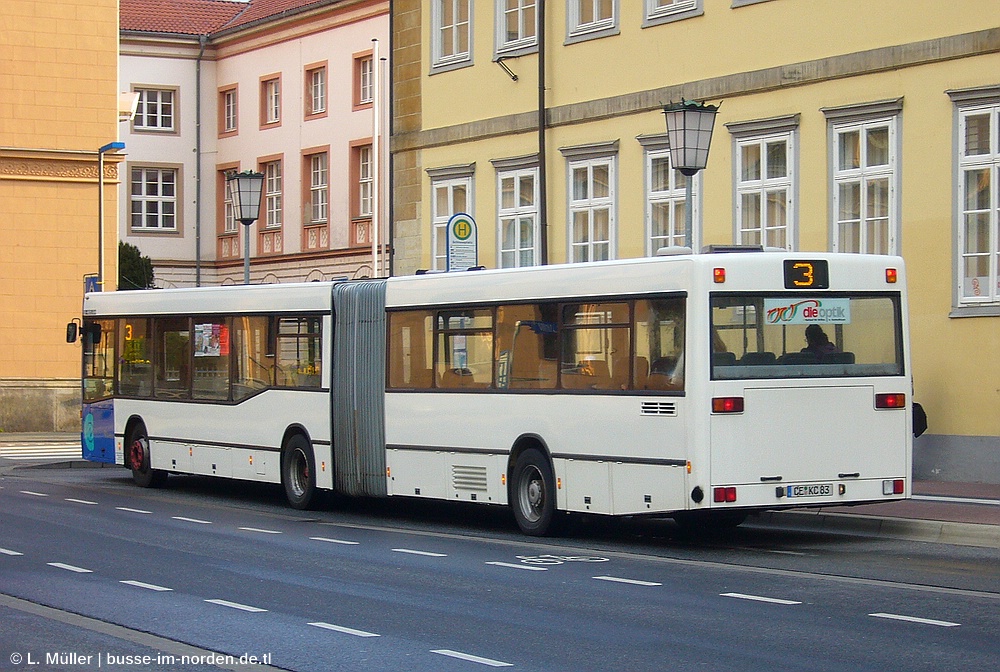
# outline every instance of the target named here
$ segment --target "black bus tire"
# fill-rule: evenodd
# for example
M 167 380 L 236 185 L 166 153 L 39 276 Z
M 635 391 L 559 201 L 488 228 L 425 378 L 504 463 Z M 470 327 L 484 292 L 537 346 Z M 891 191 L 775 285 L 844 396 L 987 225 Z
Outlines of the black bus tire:
M 132 471 L 133 482 L 140 487 L 149 488 L 160 488 L 166 483 L 167 472 L 151 468 L 151 459 L 148 435 L 143 422 L 137 422 L 129 432 L 126 442 L 126 458 Z
M 289 438 L 281 454 L 281 479 L 288 502 L 294 509 L 305 510 L 311 508 L 317 499 L 315 460 L 311 444 L 302 434 L 296 434 Z
M 530 448 L 521 453 L 515 463 L 510 483 L 509 500 L 516 522 L 523 533 L 533 536 L 545 536 L 555 532 L 556 511 L 555 502 L 556 492 L 555 481 L 550 463 L 544 454 L 536 448 Z

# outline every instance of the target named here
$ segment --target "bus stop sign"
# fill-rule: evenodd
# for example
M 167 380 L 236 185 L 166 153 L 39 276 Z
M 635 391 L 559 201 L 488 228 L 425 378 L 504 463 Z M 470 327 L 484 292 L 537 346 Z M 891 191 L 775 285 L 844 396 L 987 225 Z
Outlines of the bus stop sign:
M 447 272 L 462 271 L 478 266 L 478 240 L 476 223 L 472 216 L 465 213 L 457 213 L 449 219 L 447 226 Z

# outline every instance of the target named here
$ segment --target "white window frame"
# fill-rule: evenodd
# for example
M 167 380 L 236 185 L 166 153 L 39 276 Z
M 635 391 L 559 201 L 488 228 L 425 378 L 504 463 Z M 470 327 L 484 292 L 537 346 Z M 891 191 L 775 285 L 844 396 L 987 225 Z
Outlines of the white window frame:
M 178 210 L 180 182 L 180 171 L 177 167 L 143 166 L 130 166 L 129 201 L 130 228 L 131 232 L 175 232 L 179 230 L 179 218 L 180 214 Z M 150 217 L 156 221 L 155 225 L 149 225 Z M 138 171 L 140 180 L 135 179 Z M 136 215 L 140 224 L 136 225 Z M 164 180 L 167 175 L 170 179 Z
M 473 39 L 473 0 L 433 0 L 431 16 L 431 65 L 432 73 L 463 67 L 472 64 Z M 450 13 L 453 18 L 452 23 L 444 26 L 445 5 L 450 6 Z M 467 43 L 467 50 L 460 51 L 461 39 L 463 32 Z M 449 31 L 451 31 L 450 45 L 447 51 L 443 45 Z M 467 21 L 461 21 L 459 17 L 462 7 L 466 11 Z
M 374 195 L 373 150 L 372 145 L 358 146 L 357 156 L 358 164 L 358 217 L 371 217 L 373 213 Z
M 703 0 L 643 0 L 644 6 L 643 27 L 648 27 L 698 16 L 704 15 Z
M 955 170 L 956 207 L 955 218 L 955 257 L 954 316 L 985 315 L 1000 315 L 1000 86 L 947 92 L 955 104 Z M 989 125 L 985 152 L 967 155 L 968 141 L 968 119 L 974 116 L 987 116 Z M 968 178 L 973 171 L 987 177 L 988 183 L 985 203 L 970 203 Z M 985 239 L 975 246 L 970 236 L 969 221 L 973 216 L 985 223 Z M 978 258 L 986 260 L 986 275 L 967 276 L 969 263 Z
M 794 133 L 788 132 L 736 139 L 735 181 L 736 203 L 735 229 L 734 243 L 742 245 L 761 245 L 767 248 L 795 249 L 797 225 L 793 199 L 794 188 L 795 144 Z M 769 166 L 768 145 L 785 144 L 785 175 L 769 177 Z M 759 176 L 755 178 L 744 177 L 744 148 L 758 147 L 760 157 Z M 743 196 L 755 196 L 759 197 L 756 219 L 757 226 L 750 228 L 745 227 L 746 214 Z M 784 209 L 784 221 L 779 223 L 769 218 L 771 198 L 778 193 L 785 195 L 780 200 Z
M 660 247 L 685 246 L 685 222 L 682 209 L 686 206 L 686 177 L 672 167 L 668 167 L 669 175 L 667 189 L 660 189 L 654 183 L 655 172 L 653 163 L 663 161 L 670 166 L 669 145 L 665 134 L 653 136 L 642 136 L 638 139 L 644 150 L 645 254 L 649 256 L 655 256 Z M 701 171 L 692 178 L 692 247 L 697 250 L 701 227 L 700 213 Z M 666 207 L 668 215 L 667 231 L 665 235 L 654 235 L 654 213 L 656 208 Z
M 263 166 L 263 172 L 265 176 L 264 185 L 264 229 L 281 229 L 283 221 L 283 163 L 281 159 L 266 162 Z
M 617 255 L 617 167 L 618 141 L 559 149 L 567 160 L 567 261 L 571 263 L 578 261 L 586 262 L 605 259 L 615 259 Z M 594 196 L 595 169 L 606 168 L 608 181 L 606 194 Z M 607 211 L 607 237 L 596 238 L 595 214 L 601 211 Z M 586 171 L 587 192 L 582 197 L 575 193 L 574 174 L 580 170 Z M 576 217 L 586 215 L 587 225 L 586 240 L 576 238 Z M 604 257 L 594 253 L 606 246 L 607 253 Z
M 237 88 L 232 88 L 223 92 L 223 133 L 235 133 L 238 129 L 238 107 Z
M 276 124 L 281 121 L 281 94 L 280 79 L 278 77 L 264 81 L 264 102 L 265 111 L 263 121 L 265 125 Z
M 536 51 L 538 46 L 538 0 L 516 0 L 517 6 L 513 8 L 507 8 L 507 0 L 495 0 L 496 56 L 515 56 Z M 507 22 L 511 15 L 516 19 L 518 28 L 515 36 L 511 38 L 507 29 Z
M 497 171 L 497 268 L 513 268 L 537 265 L 540 259 L 539 200 L 539 170 L 537 166 Z M 504 182 L 509 180 L 513 183 L 513 205 L 504 208 Z M 528 203 L 523 203 L 522 180 L 529 176 L 532 181 L 532 189 Z M 504 230 L 507 225 L 514 226 L 513 245 L 508 245 Z M 530 240 L 525 240 L 521 226 L 524 220 L 530 220 Z M 526 254 L 530 254 L 530 260 L 526 261 L 521 258 Z M 505 264 L 505 256 L 513 262 Z
M 575 42 L 619 34 L 619 0 L 569 0 L 567 4 L 567 44 Z M 598 17 L 600 6 L 605 1 L 610 3 L 611 15 Z M 590 5 L 594 19 L 585 21 L 585 17 L 581 12 L 581 8 L 585 5 Z
M 328 222 L 329 212 L 329 157 L 326 151 L 309 155 L 310 175 L 310 195 L 311 213 L 310 224 L 324 224 Z
M 431 232 L 431 270 L 440 271 L 447 270 L 447 224 L 451 217 L 459 212 L 464 212 L 474 217 L 474 175 L 475 163 L 471 164 L 452 166 L 427 170 L 430 180 Z M 464 188 L 466 196 L 464 209 L 457 209 L 454 195 L 457 188 Z M 448 206 L 443 211 L 439 209 L 437 196 L 440 189 L 444 189 Z
M 360 58 L 358 75 L 359 79 L 358 85 L 359 89 L 358 97 L 358 104 L 363 105 L 373 103 L 374 69 L 374 59 L 372 55 Z
M 327 111 L 327 73 L 325 65 L 310 70 L 310 83 L 309 88 L 310 110 L 309 114 L 314 115 L 321 114 Z
M 157 89 L 156 88 L 134 88 L 139 95 L 136 115 L 133 121 L 133 130 L 140 131 L 176 132 L 176 122 L 176 91 L 172 89 Z

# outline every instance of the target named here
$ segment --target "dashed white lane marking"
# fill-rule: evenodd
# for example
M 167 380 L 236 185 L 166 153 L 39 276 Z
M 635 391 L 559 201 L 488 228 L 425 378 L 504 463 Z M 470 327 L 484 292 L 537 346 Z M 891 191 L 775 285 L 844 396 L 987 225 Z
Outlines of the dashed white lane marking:
M 521 570 L 538 571 L 548 571 L 548 567 L 542 567 L 495 561 L 491 561 L 484 564 Z
M 650 586 L 650 587 L 663 585 L 662 583 L 631 579 L 608 576 L 595 576 L 593 579 L 611 582 L 643 586 Z
M 960 623 L 951 622 L 931 619 L 909 616 L 887 613 L 873 613 L 868 616 L 879 618 L 902 621 L 928 625 L 932 625 L 942 627 L 957 627 L 961 625 Z
M 77 499 L 73 498 L 65 498 L 65 501 L 73 503 L 88 505 L 97 505 L 98 503 L 93 501 Z
M 394 552 L 415 555 L 430 557 L 447 557 L 447 554 L 401 548 L 390 549 Z
M 796 601 L 752 595 L 737 593 L 724 593 L 720 596 L 733 598 L 783 605 L 797 605 L 802 603 L 800 601 Z
M 230 608 L 253 613 L 263 613 L 268 610 L 260 608 L 242 604 L 220 599 L 206 599 L 205 602 L 227 607 Z
M 470 662 L 476 663 L 492 667 L 508 667 L 513 666 L 511 663 L 485 658 L 447 649 L 431 650 L 431 653 L 437 654 Z
M 4 548 L 0 548 L 0 554 L 4 555 L 13 556 L 20 556 L 24 554 L 22 553 Z
M 321 537 L 310 537 L 311 540 L 329 543 L 344 545 L 359 545 L 359 542 L 353 541 L 344 540 Z
M 48 563 L 48 565 L 57 568 L 77 573 L 93 573 L 93 570 L 91 570 L 63 563 L 53 562 Z
M 341 626 L 331 624 L 323 622 L 312 622 L 308 625 L 320 628 L 337 632 L 354 636 L 368 638 L 373 637 L 377 637 L 381 636 L 378 634 Z
M 946 496 L 920 495 L 913 495 L 912 499 L 916 500 L 938 502 L 956 503 L 1000 506 L 1000 500 L 992 499 L 970 498 Z
M 240 527 L 237 529 L 245 531 L 258 533 L 276 535 L 283 533 L 279 531 L 257 528 L 247 527 Z
M 32 491 L 22 490 L 21 493 L 26 495 L 38 497 L 48 497 L 49 495 L 45 493 L 41 493 Z
M 210 524 L 213 522 L 204 520 L 190 518 L 178 516 L 173 516 L 172 519 L 184 522 L 188 522 L 198 524 L 203 524 L 205 525 Z
M 168 592 L 173 591 L 173 589 L 165 587 L 134 580 L 122 580 L 120 583 L 153 591 L 160 592 Z
M 153 512 L 149 511 L 127 507 L 116 507 L 116 510 L 140 514 L 150 514 Z

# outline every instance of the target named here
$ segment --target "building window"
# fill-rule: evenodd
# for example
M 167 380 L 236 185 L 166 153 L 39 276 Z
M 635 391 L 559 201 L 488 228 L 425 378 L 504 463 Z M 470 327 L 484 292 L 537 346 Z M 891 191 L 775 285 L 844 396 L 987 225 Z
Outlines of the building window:
M 794 213 L 792 207 L 792 137 L 791 132 L 759 138 L 745 138 L 736 140 L 736 218 L 737 228 L 736 243 L 742 245 L 758 245 L 775 248 L 794 249 Z
M 282 164 L 280 160 L 266 162 L 263 167 L 263 172 L 265 176 L 264 192 L 265 228 L 280 228 L 282 224 L 283 203 L 282 198 L 283 189 Z
M 475 216 L 471 211 L 473 200 L 473 173 L 475 164 L 435 169 L 431 169 L 427 171 L 431 179 L 431 252 L 432 270 L 447 270 L 447 223 L 454 214 L 463 213 Z
M 538 219 L 539 202 L 538 181 L 538 167 L 532 167 L 519 170 L 504 171 L 497 174 L 497 184 L 499 256 L 499 266 L 503 268 L 524 267 L 536 265 L 538 257 L 539 224 Z
M 329 187 L 328 168 L 328 154 L 324 152 L 309 156 L 310 194 L 311 215 L 309 223 L 326 223 L 328 219 L 328 191 Z
M 959 131 L 958 136 L 958 260 L 959 264 L 958 291 L 958 303 L 970 305 L 1000 302 L 1000 136 L 1000 101 L 961 108 L 958 114 Z
M 366 145 L 357 148 L 358 175 L 357 189 L 358 193 L 358 208 L 357 215 L 361 217 L 371 217 L 373 212 L 374 192 L 373 155 L 371 145 Z
M 432 69 L 447 69 L 471 64 L 471 35 L 472 5 L 471 0 L 434 0 L 432 7 Z
M 646 255 L 655 255 L 660 248 L 685 245 L 686 176 L 671 167 L 669 152 L 665 136 L 650 136 L 639 140 L 645 146 L 646 206 Z M 693 178 L 693 196 L 692 247 L 698 239 L 698 193 L 700 186 L 700 175 Z
M 896 169 L 895 134 L 895 118 L 834 125 L 833 130 L 833 247 L 833 251 L 878 254 L 896 254 L 896 247 L 894 199 L 895 195 L 894 174 Z
M 374 64 L 372 51 L 368 51 L 354 56 L 354 108 L 358 108 L 371 106 L 374 99 Z
M 219 136 L 235 135 L 238 130 L 238 95 L 237 88 L 234 84 L 234 86 L 219 90 Z
M 615 232 L 615 166 L 613 157 L 569 161 L 570 194 L 569 215 L 569 258 L 571 262 L 601 261 L 614 258 L 613 244 Z
M 372 221 L 376 200 L 376 186 L 374 170 L 374 158 L 371 137 L 351 142 L 350 159 L 350 211 L 353 230 L 351 237 L 351 245 L 368 245 L 372 243 Z
M 327 111 L 327 70 L 326 63 L 307 67 L 305 71 L 305 100 L 306 118 L 312 118 L 325 115 Z
M 619 33 L 618 22 L 618 0 L 570 0 L 568 4 L 568 36 L 567 43 L 615 34 Z
M 644 18 L 643 27 L 648 27 L 701 15 L 705 12 L 702 5 L 703 0 L 644 0 Z
M 141 89 L 136 89 L 139 99 L 133 123 L 134 130 L 157 131 L 176 131 L 175 104 L 175 91 L 171 90 Z
M 280 125 L 281 117 L 281 81 L 280 76 L 269 76 L 261 79 L 261 127 Z
M 130 172 L 130 212 L 131 230 L 136 231 L 176 231 L 178 227 L 177 217 L 178 189 L 178 168 L 133 167 Z
M 537 47 L 537 25 L 536 0 L 496 0 L 496 51 L 498 55 L 505 56 L 519 55 L 528 51 L 534 51 Z

